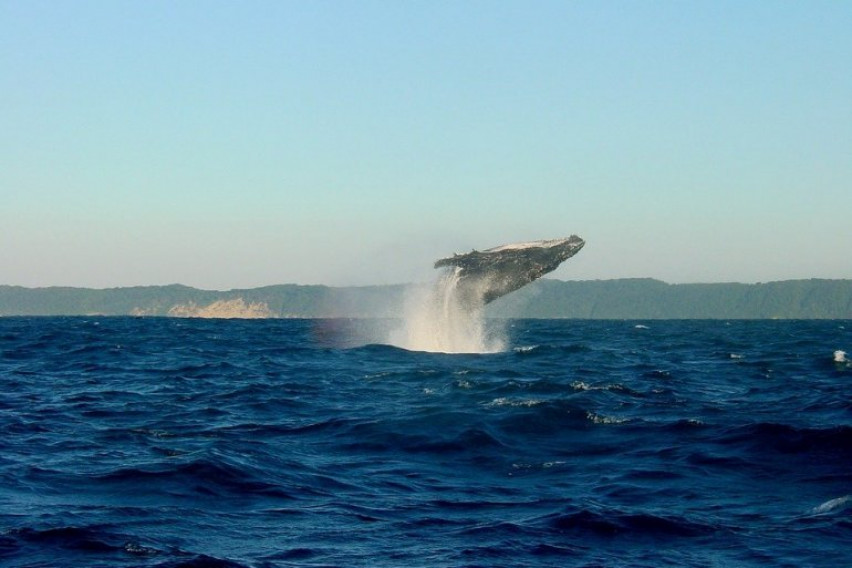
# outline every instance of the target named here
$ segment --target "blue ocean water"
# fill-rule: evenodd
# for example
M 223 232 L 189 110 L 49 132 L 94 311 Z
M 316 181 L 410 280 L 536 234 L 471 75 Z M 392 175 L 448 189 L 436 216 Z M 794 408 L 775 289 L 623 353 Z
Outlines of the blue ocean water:
M 415 352 L 367 341 L 370 322 L 290 320 L 241 321 L 137 318 L 0 318 L 0 565 L 11 567 L 74 566 L 112 567 L 493 566 L 719 567 L 724 566 L 846 566 L 852 529 L 852 366 L 838 350 L 852 351 L 852 321 L 507 321 L 507 349 L 497 354 L 450 354 Z

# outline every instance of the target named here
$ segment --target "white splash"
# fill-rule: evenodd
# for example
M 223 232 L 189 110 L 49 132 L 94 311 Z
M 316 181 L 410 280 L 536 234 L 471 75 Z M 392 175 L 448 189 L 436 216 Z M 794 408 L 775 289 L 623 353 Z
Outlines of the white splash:
M 848 362 L 847 357 L 846 358 L 847 353 L 845 351 L 841 350 L 837 350 L 835 351 L 834 352 L 834 362 L 840 363 L 844 363 Z
M 402 327 L 391 332 L 388 343 L 407 349 L 417 351 L 452 353 L 492 353 L 504 351 L 507 345 L 502 330 L 486 325 L 483 305 L 473 306 L 463 305 L 458 293 L 459 273 L 461 269 L 444 272 L 432 286 L 413 286 L 408 290 L 403 315 Z

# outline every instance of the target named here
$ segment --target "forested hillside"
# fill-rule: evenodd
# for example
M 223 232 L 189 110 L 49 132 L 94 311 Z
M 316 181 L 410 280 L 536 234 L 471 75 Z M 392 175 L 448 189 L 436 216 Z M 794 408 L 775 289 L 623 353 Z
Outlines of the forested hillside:
M 571 281 L 541 280 L 497 301 L 489 312 L 496 317 L 611 319 L 761 319 L 781 318 L 788 319 L 852 318 L 852 280 L 796 280 L 754 284 L 725 283 L 703 284 L 669 284 L 653 279 L 623 279 L 595 281 Z
M 563 281 L 542 279 L 488 305 L 487 316 L 501 318 L 657 319 L 761 319 L 778 318 L 801 319 L 825 318 L 852 319 L 852 280 L 796 280 L 755 284 L 722 283 L 710 284 L 669 284 L 653 279 L 633 279 L 586 281 Z M 0 316 L 99 315 L 172 316 L 181 317 L 289 317 L 312 318 L 350 317 L 354 318 L 401 317 L 407 287 L 403 285 L 338 288 L 289 284 L 242 290 L 218 291 L 201 290 L 180 285 L 97 289 L 57 287 L 49 288 L 26 288 L 14 286 L 0 286 Z

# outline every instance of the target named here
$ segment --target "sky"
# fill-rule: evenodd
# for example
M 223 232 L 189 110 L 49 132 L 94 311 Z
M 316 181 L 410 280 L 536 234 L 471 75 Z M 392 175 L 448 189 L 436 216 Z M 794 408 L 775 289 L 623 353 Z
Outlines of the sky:
M 588 244 L 550 276 L 565 280 L 653 277 L 669 282 L 759 282 L 804 278 L 852 278 L 852 3 L 837 1 L 658 1 L 218 1 L 0 1 L 0 285 L 106 287 L 179 283 L 217 291 L 280 284 L 372 285 L 428 280 L 437 257 L 514 242 L 580 235 Z

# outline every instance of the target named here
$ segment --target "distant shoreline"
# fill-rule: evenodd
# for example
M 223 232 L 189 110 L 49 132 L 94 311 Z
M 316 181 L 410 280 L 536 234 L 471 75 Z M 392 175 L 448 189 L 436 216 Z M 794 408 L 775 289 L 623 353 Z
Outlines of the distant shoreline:
M 751 284 L 729 283 L 671 284 L 649 278 L 576 281 L 542 279 L 490 304 L 486 309 L 486 316 L 495 318 L 572 319 L 852 319 L 852 279 L 821 279 L 791 280 Z M 100 289 L 65 287 L 30 288 L 18 286 L 0 285 L 0 316 L 114 315 L 225 318 L 392 318 L 402 316 L 408 284 L 342 287 L 288 284 L 224 291 L 203 290 L 176 284 L 164 286 L 140 286 Z

